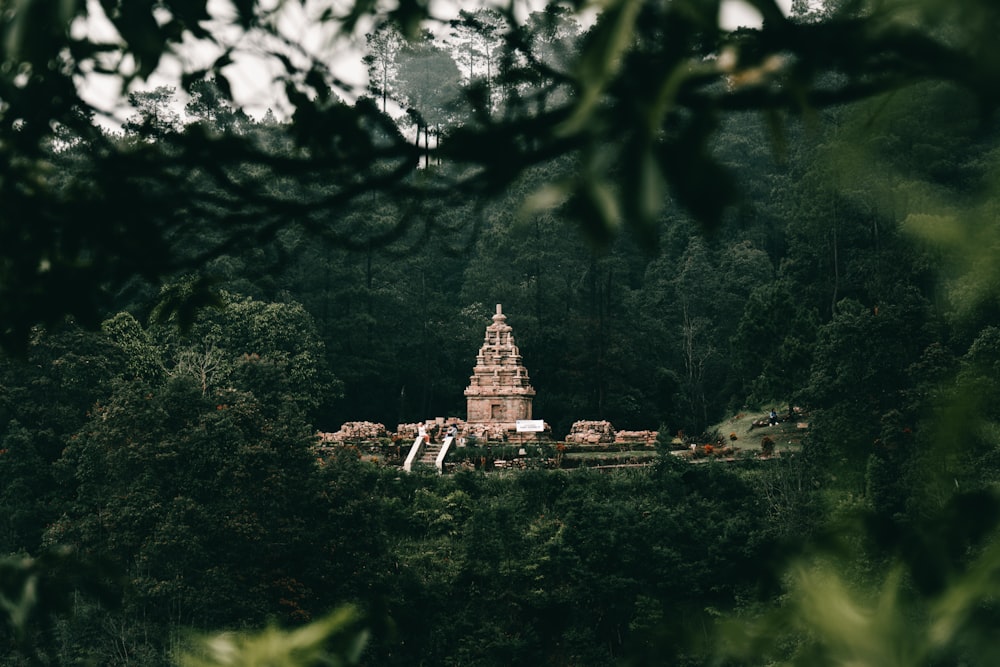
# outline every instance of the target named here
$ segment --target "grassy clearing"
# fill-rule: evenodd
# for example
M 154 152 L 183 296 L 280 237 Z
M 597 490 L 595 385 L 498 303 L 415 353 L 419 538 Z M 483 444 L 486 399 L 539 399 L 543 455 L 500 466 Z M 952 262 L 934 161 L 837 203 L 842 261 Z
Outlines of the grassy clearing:
M 770 437 L 774 443 L 776 451 L 801 448 L 802 440 L 807 432 L 808 414 L 799 414 L 788 420 L 787 410 L 779 414 L 779 423 L 773 426 L 755 426 L 755 424 L 766 421 L 770 409 L 746 410 L 713 426 L 709 431 L 717 431 L 733 449 L 760 451 L 764 437 Z

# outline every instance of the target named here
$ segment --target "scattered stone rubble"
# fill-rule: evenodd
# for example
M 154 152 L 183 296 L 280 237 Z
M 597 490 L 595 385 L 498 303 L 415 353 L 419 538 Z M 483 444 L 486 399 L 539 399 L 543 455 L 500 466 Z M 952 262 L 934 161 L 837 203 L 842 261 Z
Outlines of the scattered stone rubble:
M 657 437 L 657 431 L 649 430 L 629 430 L 617 431 L 609 421 L 603 420 L 582 420 L 574 423 L 569 434 L 565 438 L 565 443 L 584 445 L 591 445 L 612 444 L 650 446 L 655 444 Z
M 384 424 L 364 421 L 348 422 L 343 424 L 339 431 L 333 433 L 325 432 L 318 433 L 320 444 L 327 444 L 350 443 L 375 440 L 388 437 L 388 433 Z
M 579 421 L 573 424 L 571 432 L 565 439 L 566 443 L 590 445 L 607 444 L 621 444 L 651 446 L 655 444 L 658 432 L 649 430 L 635 431 L 616 431 L 609 421 Z M 383 424 L 370 422 L 347 422 L 336 432 L 319 432 L 320 445 L 351 444 L 387 439 L 402 441 L 412 441 L 416 436 L 420 422 L 398 424 L 395 432 L 387 431 Z M 519 441 L 520 434 L 510 429 L 508 424 L 470 424 L 456 417 L 439 417 L 424 421 L 429 433 L 442 435 L 454 424 L 457 428 L 461 444 L 478 441 L 495 443 Z

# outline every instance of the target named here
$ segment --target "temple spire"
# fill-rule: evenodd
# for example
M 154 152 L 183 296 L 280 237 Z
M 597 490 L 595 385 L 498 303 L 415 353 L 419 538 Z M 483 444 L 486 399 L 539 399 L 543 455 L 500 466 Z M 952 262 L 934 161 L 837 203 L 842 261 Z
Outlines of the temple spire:
M 530 384 L 528 374 L 514 340 L 512 329 L 507 323 L 501 304 L 497 304 L 491 323 L 486 329 L 484 342 L 478 354 L 469 385 L 465 392 L 467 400 L 467 421 L 470 425 L 479 424 L 491 431 L 504 431 L 513 430 L 517 420 L 531 419 L 531 404 L 535 391 Z

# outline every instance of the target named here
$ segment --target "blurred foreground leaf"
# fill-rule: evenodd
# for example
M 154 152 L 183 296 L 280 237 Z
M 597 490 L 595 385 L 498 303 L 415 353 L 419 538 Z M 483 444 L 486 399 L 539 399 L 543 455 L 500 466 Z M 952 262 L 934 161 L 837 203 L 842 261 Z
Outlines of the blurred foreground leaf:
M 944 529 L 936 542 L 925 532 L 934 525 L 941 526 L 955 511 L 969 510 L 967 500 L 983 499 L 979 494 L 962 494 L 930 524 L 886 532 L 884 524 L 863 521 L 864 529 L 852 537 L 873 541 L 880 547 L 872 554 L 857 550 L 858 542 L 841 534 L 843 549 L 824 545 L 815 557 L 802 557 L 786 570 L 787 591 L 782 604 L 752 620 L 731 618 L 723 625 L 719 653 L 724 657 L 758 661 L 767 657 L 777 664 L 820 666 L 858 665 L 912 667 L 933 664 L 998 664 L 1000 649 L 993 640 L 997 630 L 996 604 L 1000 591 L 1000 543 L 996 538 L 996 520 L 989 535 Z M 929 590 L 919 582 L 925 569 L 939 569 L 944 585 Z M 885 547 L 905 552 L 891 564 L 877 565 L 867 574 L 861 573 L 873 563 L 881 563 L 879 555 Z
M 360 614 L 353 606 L 343 606 L 324 618 L 299 628 L 287 631 L 272 626 L 258 633 L 223 633 L 203 638 L 198 642 L 196 652 L 189 652 L 180 657 L 179 664 L 183 667 L 217 667 L 228 666 L 251 667 L 305 667 L 315 665 L 335 666 L 353 665 L 359 662 L 369 637 L 368 631 L 360 626 Z

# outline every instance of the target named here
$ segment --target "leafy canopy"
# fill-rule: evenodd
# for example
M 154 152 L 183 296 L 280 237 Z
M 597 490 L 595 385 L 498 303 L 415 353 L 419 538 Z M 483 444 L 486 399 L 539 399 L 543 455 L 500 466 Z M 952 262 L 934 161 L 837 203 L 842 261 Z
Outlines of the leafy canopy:
M 375 102 L 331 72 L 322 53 L 312 53 L 300 42 L 295 17 L 307 17 L 335 46 L 387 23 L 411 38 L 449 23 L 420 0 L 404 0 L 387 9 L 366 0 L 348 4 L 236 0 L 224 11 L 204 0 L 105 2 L 28 0 L 7 6 L 0 16 L 0 317 L 3 345 L 23 348 L 31 324 L 58 320 L 68 313 L 96 326 L 108 296 L 136 276 L 155 282 L 226 253 L 269 244 L 281 228 L 300 226 L 318 239 L 352 247 L 385 240 L 339 222 L 344 205 L 380 190 L 411 201 L 394 234 L 420 218 L 420 204 L 447 195 L 482 199 L 510 187 L 530 167 L 566 155 L 577 165 L 571 175 L 539 181 L 524 201 L 527 212 L 565 205 L 590 237 L 604 243 L 624 227 L 649 244 L 655 241 L 654 222 L 666 197 L 673 197 L 706 225 L 716 225 L 737 196 L 733 179 L 706 147 L 724 114 L 757 109 L 774 118 L 852 102 L 928 80 L 950 81 L 974 94 L 985 116 L 995 107 L 998 60 L 987 25 L 996 25 L 1000 8 L 980 0 L 855 1 L 824 4 L 822 10 L 785 17 L 774 0 L 752 0 L 764 20 L 761 29 L 727 32 L 718 25 L 719 0 L 656 2 L 605 0 L 589 30 L 553 64 L 554 26 L 590 8 L 575 2 L 522 24 L 518 3 L 501 4 L 490 21 L 467 24 L 503 41 L 488 91 L 503 91 L 499 102 L 477 82 L 469 87 L 467 113 L 451 114 L 435 151 L 437 170 L 419 170 L 420 152 Z M 144 105 L 158 102 L 133 90 L 167 63 L 180 64 L 180 84 L 201 119 L 218 119 L 219 133 L 203 122 L 177 133 L 171 116 L 135 128 L 156 141 L 142 145 L 104 133 L 96 121 L 107 114 L 86 92 L 89 80 L 104 76 Z M 274 107 L 287 109 L 288 121 L 250 131 L 233 113 L 236 66 L 251 55 L 273 70 Z M 58 166 L 72 155 L 79 161 L 71 174 Z M 208 286 L 200 284 L 189 300 L 204 301 Z

